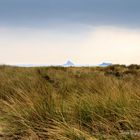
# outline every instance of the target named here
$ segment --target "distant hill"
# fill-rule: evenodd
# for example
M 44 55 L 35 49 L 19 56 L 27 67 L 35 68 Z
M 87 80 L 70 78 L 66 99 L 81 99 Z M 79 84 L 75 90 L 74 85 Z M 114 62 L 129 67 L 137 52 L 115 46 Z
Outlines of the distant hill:
M 69 61 L 68 61 L 64 64 L 63 65 L 64 67 L 68 67 L 75 66 L 73 62 Z
M 53 65 L 43 64 L 18 64 L 14 66 L 25 67 L 38 67 L 42 66 L 41 67 L 46 66 L 50 67 L 48 66 L 56 66 L 69 67 L 84 67 L 88 66 L 89 67 L 90 66 L 95 67 L 93 66 L 97 67 L 96 66 L 102 67 L 106 67 L 112 65 L 112 63 L 103 62 L 103 63 L 95 65 L 83 64 L 76 64 L 69 60 L 64 64 L 56 65 L 51 64 Z
M 104 62 L 98 66 L 103 67 L 111 66 L 112 64 L 113 63 L 108 63 Z

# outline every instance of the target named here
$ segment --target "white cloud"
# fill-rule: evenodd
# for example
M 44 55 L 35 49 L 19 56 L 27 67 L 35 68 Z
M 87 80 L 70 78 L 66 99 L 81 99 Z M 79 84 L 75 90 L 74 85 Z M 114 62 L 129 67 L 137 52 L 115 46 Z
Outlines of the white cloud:
M 124 28 L 105 26 L 107 27 L 98 27 L 90 28 L 86 31 L 81 29 L 81 32 L 75 31 L 71 32 L 68 30 L 64 31 L 58 30 L 41 30 L 37 29 L 19 28 L 0 28 L 0 63 L 4 63 L 13 64 L 17 63 L 19 64 L 23 63 L 42 64 L 59 64 L 64 63 L 67 59 L 71 59 L 75 62 L 79 64 L 96 64 L 102 61 L 110 61 L 114 63 L 118 63 L 125 64 L 135 63 L 140 64 L 140 31 L 138 30 L 124 29 Z

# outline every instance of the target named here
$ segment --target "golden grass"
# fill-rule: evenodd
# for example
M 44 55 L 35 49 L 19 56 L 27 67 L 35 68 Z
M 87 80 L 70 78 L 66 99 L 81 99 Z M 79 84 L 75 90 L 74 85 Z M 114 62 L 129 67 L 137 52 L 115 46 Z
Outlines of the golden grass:
M 0 127 L 3 123 L 5 127 L 1 130 L 3 135 L 0 138 L 11 140 L 80 140 L 113 139 L 139 139 L 140 125 L 140 67 L 133 65 L 129 67 L 116 65 L 111 67 L 101 68 L 84 67 L 78 68 L 48 67 L 28 68 L 24 68 L 4 66 L 0 66 Z M 133 134 L 127 135 L 120 133 L 130 131 L 137 132 L 137 136 Z

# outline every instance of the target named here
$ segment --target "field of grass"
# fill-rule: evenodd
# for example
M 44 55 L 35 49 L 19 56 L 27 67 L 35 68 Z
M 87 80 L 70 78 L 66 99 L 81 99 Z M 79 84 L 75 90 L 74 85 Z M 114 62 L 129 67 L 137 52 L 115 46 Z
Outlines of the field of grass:
M 0 66 L 0 140 L 122 140 L 139 140 L 140 138 L 140 66 L 134 65 L 128 67 L 124 66 L 117 65 L 103 68 L 95 67 L 71 67 L 67 68 L 61 67 L 47 67 L 25 68 L 5 66 Z

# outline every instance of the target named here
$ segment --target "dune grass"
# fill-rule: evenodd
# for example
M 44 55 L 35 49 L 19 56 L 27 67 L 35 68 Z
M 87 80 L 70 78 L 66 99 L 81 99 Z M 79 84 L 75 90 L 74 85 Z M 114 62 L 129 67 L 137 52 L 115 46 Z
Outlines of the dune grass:
M 134 65 L 128 66 L 130 67 L 116 65 L 104 68 L 80 67 L 81 68 L 71 67 L 67 68 L 59 67 L 49 67 L 27 68 L 4 66 L 0 66 L 0 127 L 4 126 L 2 130 L 2 134 L 0 135 L 0 139 L 5 140 L 97 140 L 112 139 L 110 140 L 122 139 L 126 140 L 133 139 L 140 139 L 140 66 Z

